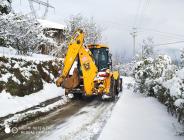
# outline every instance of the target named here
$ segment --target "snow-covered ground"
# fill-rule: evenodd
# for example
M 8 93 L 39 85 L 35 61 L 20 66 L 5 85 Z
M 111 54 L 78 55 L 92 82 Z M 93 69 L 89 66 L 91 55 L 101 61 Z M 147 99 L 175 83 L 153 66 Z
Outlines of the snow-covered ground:
M 75 108 L 77 108 L 80 110 L 75 112 L 74 107 L 68 106 L 69 108 L 64 109 L 57 112 L 55 118 L 53 115 L 53 123 L 51 124 L 43 123 L 45 127 L 48 127 L 48 131 L 44 133 L 32 134 L 34 135 L 26 134 L 21 134 L 18 136 L 21 140 L 24 139 L 44 139 L 51 140 L 53 139 L 58 140 L 62 139 L 73 140 L 82 140 L 80 139 L 89 140 L 93 139 L 106 140 L 122 140 L 120 139 L 130 140 L 183 140 L 184 138 L 183 136 L 179 136 L 178 133 L 182 130 L 182 126 L 177 122 L 176 118 L 167 113 L 166 107 L 157 101 L 157 99 L 151 97 L 147 97 L 133 92 L 133 87 L 134 79 L 132 78 L 123 77 L 124 81 L 124 88 L 123 93 L 120 94 L 120 99 L 116 102 L 104 102 L 97 100 L 92 100 L 91 102 L 85 103 L 82 101 L 78 101 L 79 104 L 74 103 Z M 52 114 L 50 117 L 43 119 L 44 122 L 47 121 L 49 122 L 52 117 Z M 64 117 L 65 115 L 61 111 L 65 111 L 66 115 L 71 113 L 68 117 Z M 52 87 L 44 90 L 50 90 L 51 94 L 54 87 Z M 42 123 L 38 121 L 35 126 Z M 59 100 L 59 102 L 55 104 L 62 104 Z M 12 120 L 10 118 L 7 122 Z M 74 111 L 72 115 L 72 109 Z
M 99 140 L 119 140 L 123 139 L 128 140 L 177 140 L 183 140 L 184 138 L 184 137 L 180 136 L 177 136 L 177 130 L 178 132 L 182 128 L 180 124 L 178 124 L 176 119 L 169 114 L 168 114 L 165 106 L 160 103 L 154 98 L 150 97 L 146 97 L 142 95 L 134 93 L 133 92 L 133 88 L 128 89 L 127 87 L 128 83 L 132 83 L 134 79 L 130 78 L 126 78 L 125 76 L 124 81 L 124 89 L 123 94 L 115 106 L 112 112 L 112 114 L 106 125 L 103 130 L 99 138 Z
M 23 59 L 28 61 L 32 60 L 33 61 L 46 61 L 55 59 L 57 58 L 49 55 L 40 54 L 36 54 L 34 52 L 31 56 L 17 55 L 17 51 L 16 50 L 12 48 L 8 48 L 0 46 L 0 56 L 4 56 L 9 58 L 14 57 L 12 58 Z
M 64 94 L 64 90 L 62 88 L 58 88 L 55 84 L 51 84 L 45 83 L 44 85 L 44 89 L 40 91 L 39 92 L 24 96 L 25 97 L 12 96 L 8 93 L 5 93 L 4 90 L 1 94 L 0 92 L 0 117 L 3 117 L 10 114 L 14 114 L 14 113 L 22 111 L 28 108 L 32 107 L 36 105 L 38 105 L 42 102 L 47 101 L 45 100 L 51 99 L 56 97 L 61 96 Z
M 39 105 L 40 103 L 45 101 L 56 97 L 61 96 L 64 94 L 64 90 L 62 88 L 58 88 L 55 84 L 48 83 L 44 83 L 44 87 L 43 90 L 39 91 L 39 92 L 28 95 L 23 97 L 13 96 L 12 96 L 4 91 L 3 90 L 1 94 L 0 92 L 0 117 L 3 117 L 10 114 L 15 114 L 13 113 L 19 112 L 36 105 Z M 6 57 L 23 59 L 29 61 L 46 61 L 55 59 L 56 58 L 48 55 L 38 54 L 34 54 L 31 56 L 26 56 L 18 55 L 16 54 L 16 50 L 12 48 L 8 48 L 0 46 L 0 56 L 6 56 Z M 4 78 L 5 80 L 5 77 L 2 78 L 2 79 Z M 9 75 L 11 75 L 10 73 Z M 1 80 L 1 77 L 0 79 Z
M 39 137 L 39 140 L 84 140 L 89 140 L 97 138 L 96 134 L 97 135 L 98 135 L 103 127 L 106 120 L 107 120 L 114 105 L 115 104 L 111 102 L 107 103 L 96 101 L 94 101 L 87 105 L 78 112 L 64 121 L 64 123 L 62 123 L 59 125 L 55 126 L 53 130 L 51 128 L 51 131 L 45 135 Z

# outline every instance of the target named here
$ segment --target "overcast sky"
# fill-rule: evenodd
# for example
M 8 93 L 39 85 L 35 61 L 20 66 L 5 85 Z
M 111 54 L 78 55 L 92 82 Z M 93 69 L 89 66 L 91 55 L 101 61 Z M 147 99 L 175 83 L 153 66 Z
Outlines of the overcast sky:
M 64 24 L 66 19 L 71 16 L 79 13 L 87 17 L 93 17 L 97 23 L 105 28 L 103 35 L 103 40 L 106 44 L 110 46 L 111 50 L 115 53 L 123 53 L 124 55 L 131 56 L 132 54 L 133 43 L 132 38 L 130 34 L 133 26 L 138 27 L 137 31 L 136 44 L 137 51 L 140 49 L 142 40 L 148 37 L 152 37 L 155 44 L 160 44 L 170 42 L 180 41 L 184 40 L 184 0 L 49 0 L 50 4 L 55 7 L 55 12 L 53 9 L 49 9 L 47 20 L 49 20 Z M 174 56 L 179 56 L 179 49 L 184 48 L 184 43 L 177 44 L 155 47 L 158 52 L 168 52 Z M 28 0 L 13 0 L 13 8 L 15 12 L 29 13 L 30 9 L 28 4 Z M 41 7 L 35 5 L 35 9 L 39 9 L 37 10 L 40 11 L 45 10 Z M 47 1 L 43 0 L 41 1 Z

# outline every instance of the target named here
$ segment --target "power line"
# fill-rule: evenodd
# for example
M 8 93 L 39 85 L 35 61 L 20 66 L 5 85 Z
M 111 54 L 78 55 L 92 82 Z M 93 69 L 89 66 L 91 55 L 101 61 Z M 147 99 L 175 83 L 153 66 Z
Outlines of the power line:
M 141 8 L 142 0 L 139 0 L 138 7 L 137 8 L 135 17 L 133 27 L 136 27 L 137 20 L 139 16 L 140 10 L 141 12 Z
M 161 46 L 174 44 L 184 43 L 184 40 L 181 41 L 171 42 L 159 44 L 153 45 L 153 47 Z
M 28 0 L 30 8 L 33 14 L 34 18 L 38 18 L 36 12 L 34 8 L 33 3 L 35 3 L 39 4 L 40 7 L 40 5 L 45 6 L 45 10 L 44 14 L 42 18 L 45 18 L 48 12 L 48 8 L 53 8 L 54 10 L 54 7 L 53 6 L 49 4 L 49 0 L 46 1 L 48 2 L 46 2 L 39 0 Z
M 135 57 L 136 49 L 136 42 L 135 44 L 137 33 L 137 26 L 142 23 L 143 18 L 142 20 L 143 14 L 143 10 L 146 10 L 149 6 L 150 0 L 145 0 L 145 4 L 144 2 L 141 8 L 141 5 L 142 1 L 139 1 L 139 4 L 137 12 L 136 11 L 135 21 L 132 29 L 134 30 L 129 34 L 133 37 L 133 57 Z M 138 18 L 138 23 L 137 21 Z
M 170 42 L 176 40 L 176 39 L 181 40 L 182 39 L 183 41 L 184 37 L 184 36 L 180 35 L 177 35 L 173 33 L 164 32 L 160 31 L 146 30 L 140 30 L 138 29 L 139 34 L 145 35 L 144 34 L 145 31 L 149 36 L 151 36 L 155 38 L 154 36 L 158 36 L 157 35 L 161 37 L 162 38 L 166 39 L 167 37 L 168 43 L 170 39 Z M 149 33 L 150 32 L 152 33 Z
M 173 38 L 183 39 L 184 37 L 184 35 L 176 33 L 166 32 L 155 29 L 146 28 L 140 27 L 142 28 L 136 28 L 137 30 L 137 32 L 141 33 L 145 31 L 148 31 L 157 33 L 163 36 L 172 38 L 175 37 Z M 111 24 L 116 25 L 117 25 L 116 28 L 121 29 L 123 28 L 123 30 L 130 32 L 130 30 L 133 30 L 131 29 L 136 27 L 128 26 L 126 25 L 121 23 L 107 20 L 105 21 Z M 118 26 L 120 27 L 117 27 Z
M 184 35 L 175 33 L 166 32 L 154 29 L 143 28 L 139 28 L 140 30 L 151 31 L 159 33 L 164 34 L 175 36 L 177 36 L 183 38 L 184 38 Z
M 143 9 L 140 17 L 139 22 L 137 26 L 141 26 L 142 22 L 143 22 L 143 18 L 150 5 L 150 0 L 146 0 L 144 6 L 143 4 Z M 143 13 L 144 11 L 144 15 Z

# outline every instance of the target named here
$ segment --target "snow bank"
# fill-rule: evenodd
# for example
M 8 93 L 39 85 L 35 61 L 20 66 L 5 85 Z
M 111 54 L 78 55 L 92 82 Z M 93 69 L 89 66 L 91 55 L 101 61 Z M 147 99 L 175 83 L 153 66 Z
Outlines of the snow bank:
M 16 50 L 12 48 L 8 48 L 0 46 L 0 57 L 3 56 L 10 58 L 14 57 L 13 58 L 21 59 L 29 61 L 47 61 L 56 59 L 56 57 L 48 55 L 40 54 L 36 54 L 34 53 L 30 56 L 21 55 L 17 55 L 17 51 Z
M 10 114 L 15 114 L 17 112 L 22 111 L 28 108 L 32 107 L 36 105 L 39 105 L 40 103 L 53 98 L 64 95 L 64 90 L 62 88 L 58 88 L 55 84 L 51 84 L 45 83 L 44 85 L 44 89 L 40 91 L 39 92 L 24 96 L 25 97 L 11 96 L 10 94 L 3 91 L 0 95 L 0 117 L 3 117 Z
M 25 112 L 13 115 L 13 116 L 7 119 L 6 118 L 2 124 L 0 124 L 0 125 L 5 127 L 5 129 L 8 128 L 10 128 L 11 125 L 18 123 L 27 118 L 32 118 L 30 117 L 34 118 L 35 116 L 39 116 L 39 114 L 44 113 L 50 112 L 52 110 L 56 109 L 56 108 L 66 104 L 68 101 L 69 103 L 68 97 L 67 99 L 64 95 L 63 98 L 60 100 L 46 106 L 37 108 L 38 109 L 35 109 Z
M 120 139 L 129 140 L 183 140 L 183 137 L 176 136 L 176 130 L 173 126 L 173 125 L 178 128 L 182 127 L 177 123 L 177 120 L 168 114 L 166 110 L 166 107 L 159 103 L 158 102 L 155 98 L 150 97 L 146 97 L 142 95 L 133 93 L 133 88 L 129 89 L 127 89 L 127 85 L 132 82 L 132 78 L 124 78 L 125 85 L 124 88 L 123 94 L 115 106 L 111 116 L 105 127 L 102 132 L 99 138 L 99 140 L 122 140 Z

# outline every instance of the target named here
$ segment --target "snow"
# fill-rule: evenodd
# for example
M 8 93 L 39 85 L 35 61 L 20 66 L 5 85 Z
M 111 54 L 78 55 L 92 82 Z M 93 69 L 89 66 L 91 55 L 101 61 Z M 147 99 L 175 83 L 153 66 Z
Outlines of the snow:
M 16 54 L 16 50 L 12 48 L 8 48 L 6 47 L 0 46 L 0 53 L 1 55 L 5 54 L 10 55 L 15 55 Z
M 69 72 L 69 75 L 73 75 L 74 69 L 77 68 L 77 61 L 75 61 L 72 66 Z
M 16 113 L 17 112 L 22 111 L 28 108 L 32 107 L 41 103 L 42 102 L 46 101 L 46 100 L 54 98 L 60 96 L 64 94 L 64 90 L 62 88 L 58 88 L 55 84 L 51 84 L 45 83 L 44 85 L 44 89 L 40 91 L 39 92 L 24 96 L 25 97 L 12 96 L 4 91 L 3 90 L 1 94 L 0 92 L 0 117 L 3 117 L 7 115 Z
M 7 83 L 9 78 L 13 76 L 13 74 L 7 73 L 1 77 L 0 80 L 1 81 L 3 81 Z
M 47 61 L 56 59 L 57 58 L 49 55 L 39 54 L 33 53 L 31 56 L 17 55 L 17 51 L 16 50 L 12 48 L 8 48 L 0 46 L 0 57 L 4 56 L 10 58 L 14 57 L 12 58 L 23 59 L 29 61 L 39 61 L 37 62 L 42 61 Z
M 182 79 L 183 81 L 184 79 L 184 68 L 182 69 L 177 72 L 176 71 L 176 75 Z
M 40 104 L 40 103 L 53 98 L 63 95 L 64 92 L 62 88 L 58 88 L 53 82 L 53 84 L 49 83 L 44 83 L 44 89 L 36 93 L 22 97 L 14 96 L 12 96 L 4 90 L 1 92 L 0 93 L 0 117 L 3 117 L 7 115 L 16 113 L 17 112 L 22 111 L 33 106 Z M 13 58 L 22 59 L 28 61 L 34 61 L 39 63 L 41 61 L 45 61 L 54 60 L 57 58 L 48 55 L 38 54 L 34 54 L 31 56 L 16 55 L 16 50 L 12 48 L 8 48 L 0 46 L 0 57 L 3 56 L 7 57 L 8 58 Z M 14 61 L 16 60 L 11 60 L 12 63 L 15 63 L 14 68 L 19 68 L 22 73 L 22 75 L 28 79 L 30 79 L 29 78 L 31 74 L 29 71 L 30 70 L 36 70 L 36 65 L 24 67 L 21 66 L 25 63 L 24 61 L 20 62 Z M 5 73 L 0 77 L 0 81 L 3 81 L 7 83 L 9 78 L 12 77 L 12 81 L 13 80 L 19 84 L 21 83 L 14 75 L 14 74 L 9 73 Z M 0 64 L 6 66 L 4 67 L 9 68 L 11 67 L 10 63 L 0 63 Z M 53 80 L 54 78 L 55 77 L 51 74 L 45 69 L 44 70 L 45 72 L 50 75 Z
M 49 131 L 50 132 L 43 136 L 39 136 L 39 140 L 84 140 L 89 140 L 93 139 L 94 135 L 98 135 L 101 130 L 106 120 L 110 115 L 110 113 L 114 105 L 114 103 L 104 104 L 106 103 L 100 103 L 97 101 L 93 101 L 95 102 L 92 102 L 88 105 L 81 109 L 74 115 L 64 120 L 64 123 L 62 123 L 59 125 L 53 127 L 53 130 Z
M 114 139 L 136 140 L 183 140 L 184 138 L 180 136 L 176 136 L 176 128 L 172 127 L 175 126 L 180 129 L 182 127 L 178 124 L 176 119 L 168 114 L 166 110 L 166 107 L 158 102 L 155 98 L 150 97 L 146 97 L 140 94 L 133 93 L 133 88 L 129 89 L 128 90 L 127 86 L 130 82 L 131 84 L 133 80 L 132 78 L 125 78 L 124 76 L 124 82 L 125 88 L 122 95 L 112 111 L 112 114 L 110 118 L 102 132 L 99 138 L 99 140 L 116 140 Z
M 41 25 L 43 28 L 51 28 L 58 29 L 62 29 L 62 30 L 66 28 L 67 27 L 63 25 L 58 23 L 52 22 L 47 20 L 37 19 L 37 20 Z
M 178 97 L 176 98 L 181 97 L 182 94 L 180 90 L 181 84 L 182 83 L 181 79 L 177 78 L 179 77 L 175 77 L 167 81 L 163 82 L 163 86 L 170 90 L 170 95 L 173 96 Z
M 174 103 L 174 105 L 180 108 L 183 108 L 184 104 L 184 99 L 177 99 Z
M 9 128 L 9 124 L 13 123 L 12 122 L 16 123 L 14 122 L 19 122 L 30 115 L 31 114 L 35 114 L 39 112 L 48 112 L 53 109 L 65 104 L 69 101 L 68 100 L 64 95 L 65 98 L 62 99 L 56 102 L 45 107 L 37 108 L 39 109 L 31 110 L 23 113 L 17 114 L 16 114 L 13 116 L 5 120 L 3 124 L 5 127 L 5 129 Z
M 5 7 L 6 6 L 10 6 L 10 3 L 6 0 L 0 0 L 0 2 L 1 6 Z

